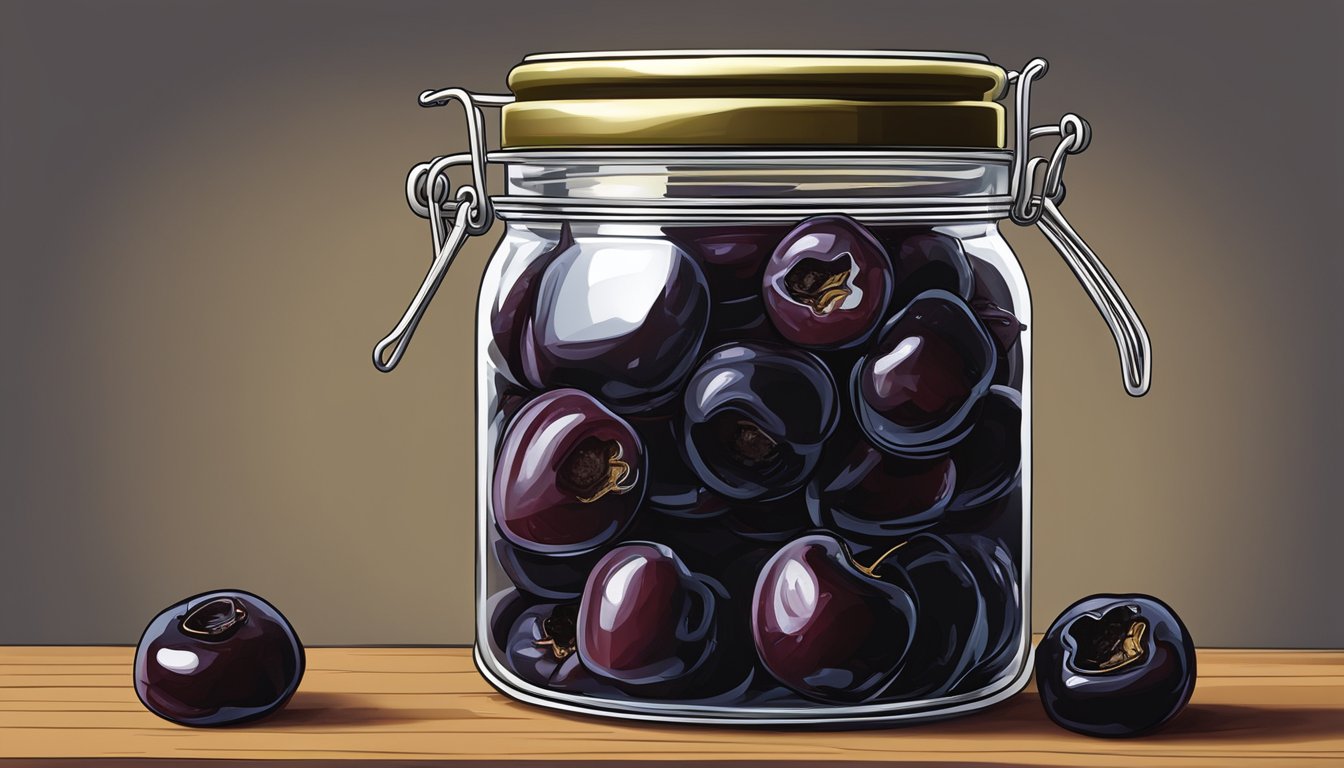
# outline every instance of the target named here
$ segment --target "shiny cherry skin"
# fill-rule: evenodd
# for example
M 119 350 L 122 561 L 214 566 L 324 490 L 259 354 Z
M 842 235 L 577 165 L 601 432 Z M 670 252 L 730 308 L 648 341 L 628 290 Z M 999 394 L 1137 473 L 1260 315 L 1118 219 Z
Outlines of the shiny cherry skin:
M 533 398 L 531 393 L 518 387 L 505 385 L 499 387 L 494 400 L 490 406 L 491 418 L 489 428 L 490 432 L 497 436 L 502 435 L 503 431 L 522 407 Z M 502 440 L 495 439 L 495 455 L 497 459 L 502 444 Z M 508 381 L 502 377 L 496 377 L 497 384 Z
M 765 545 L 777 546 L 792 540 L 805 530 L 813 526 L 809 517 L 805 494 L 801 491 L 782 498 L 766 502 L 744 502 L 735 504 L 719 519 L 725 528 L 738 537 Z
M 884 248 L 861 224 L 846 216 L 828 215 L 806 219 L 785 235 L 773 252 L 764 270 L 762 292 L 766 313 L 778 332 L 790 343 L 814 349 L 841 349 L 861 344 L 871 337 L 882 321 L 890 300 L 893 284 L 893 272 L 891 262 Z
M 724 518 L 683 518 L 662 514 L 644 514 L 625 538 L 632 540 L 652 542 L 668 547 L 691 572 L 721 580 L 723 569 L 759 544 L 737 535 L 724 524 Z
M 840 541 L 829 535 L 817 534 L 802 537 L 780 548 L 762 570 L 756 586 L 751 609 L 753 639 L 760 660 L 771 675 L 797 693 L 823 702 L 852 703 L 865 701 L 881 691 L 901 669 L 916 629 L 916 608 L 908 582 L 897 568 L 885 565 L 870 571 L 854 563 Z
M 973 300 L 970 304 L 973 311 L 993 337 L 1001 354 L 1013 348 L 1022 331 L 1026 329 L 1025 325 L 1010 311 L 990 302 L 981 300 Z
M 1153 597 L 1139 594 L 1090 596 L 1072 605 L 1052 624 L 1036 650 L 1036 680 L 1046 714 L 1058 725 L 1085 735 L 1104 737 L 1132 736 L 1150 732 L 1171 721 L 1188 703 L 1196 682 L 1196 652 L 1188 631 L 1170 606 Z
M 642 419 L 631 416 L 630 422 L 639 433 L 649 457 L 648 489 L 645 502 L 648 509 L 667 515 L 684 518 L 706 518 L 720 515 L 728 509 L 729 501 L 708 489 L 700 478 L 686 463 L 683 457 L 680 419 L 669 416 Z
M 988 642 L 988 621 L 986 601 L 971 570 L 951 544 L 941 536 L 923 532 L 903 543 L 895 555 L 911 582 L 919 612 L 919 623 L 908 656 L 905 668 L 884 694 L 884 698 L 906 699 L 943 696 L 964 679 L 983 654 Z
M 305 669 L 305 652 L 291 624 L 275 607 L 257 595 L 237 590 L 225 590 L 201 594 L 183 601 L 163 611 L 150 622 L 137 645 L 134 664 L 135 692 L 144 706 L 158 716 L 178 724 L 192 726 L 230 725 L 263 718 L 283 708 L 298 688 Z
M 720 603 L 724 596 L 721 588 L 706 578 L 692 574 L 668 546 L 651 542 L 624 542 L 602 557 L 591 573 L 582 596 L 577 619 L 577 648 L 584 665 L 597 675 L 633 692 L 649 691 L 651 695 L 670 696 L 696 691 L 706 674 L 719 659 Z
M 515 546 L 501 536 L 494 536 L 491 545 L 500 568 L 517 589 L 534 597 L 549 601 L 577 600 L 593 567 L 602 554 L 600 548 L 576 554 L 540 554 Z
M 887 323 L 867 355 L 854 368 L 850 383 L 855 415 L 864 433 L 878 448 L 902 455 L 922 455 L 943 452 L 960 440 L 971 427 L 978 404 L 991 385 L 996 363 L 995 347 L 990 336 L 966 304 L 952 294 L 936 290 L 922 293 Z
M 957 479 L 957 469 L 951 458 L 944 456 L 927 459 L 913 459 L 886 454 L 859 436 L 847 453 L 840 444 L 807 486 L 806 497 L 810 516 L 814 525 L 840 534 L 847 540 L 878 541 L 927 529 L 938 523 L 952 498 Z
M 760 295 L 749 298 L 715 305 L 710 330 L 705 339 L 702 349 L 709 350 L 728 344 L 758 342 L 788 345 L 770 322 L 763 310 Z
M 744 226 L 682 227 L 665 230 L 669 237 L 697 259 L 709 283 L 716 306 L 728 302 L 735 302 L 749 297 L 755 299 L 759 308 L 761 274 L 767 261 L 775 247 L 789 230 L 788 226 L 774 225 L 748 225 Z
M 973 671 L 955 687 L 955 692 L 971 691 L 988 686 L 1000 678 L 1014 662 L 1024 660 L 1018 655 L 1025 647 L 1029 653 L 1029 640 L 1021 635 L 1023 616 L 1022 592 L 1014 557 L 1006 544 L 999 539 L 976 534 L 950 534 L 945 537 L 954 550 L 959 553 L 975 578 L 986 607 L 987 641 Z
M 645 493 L 646 459 L 642 444 L 631 426 L 587 393 L 576 389 L 557 389 L 542 394 L 523 406 L 505 432 L 492 483 L 491 509 L 500 533 L 514 546 L 540 554 L 577 554 L 613 541 L 633 520 Z
M 895 274 L 895 288 L 892 298 L 893 312 L 902 309 L 919 294 L 929 290 L 944 290 L 964 300 L 970 299 L 976 284 L 976 272 L 959 239 L 947 234 L 925 230 L 913 230 L 907 227 L 884 227 L 877 230 L 879 238 L 886 246 L 891 255 Z
M 691 376 L 684 397 L 683 451 L 690 467 L 710 489 L 730 499 L 740 501 L 759 501 L 783 497 L 802 487 L 818 464 L 824 443 L 836 426 L 839 411 L 833 379 L 819 360 L 807 352 L 771 343 L 750 342 L 720 346 L 709 353 Z
M 754 661 L 754 651 L 750 648 L 748 615 L 750 603 L 760 569 L 777 548 L 778 544 L 742 536 L 729 524 L 736 512 L 732 511 L 713 519 L 678 518 L 665 515 L 645 514 L 629 535 L 630 539 L 660 544 L 670 549 L 693 575 L 705 578 L 722 590 L 718 593 L 719 617 L 717 661 L 721 669 L 732 665 L 723 674 L 736 673 L 751 667 Z
M 554 258 L 574 246 L 569 224 L 563 224 L 554 244 L 534 237 L 521 241 L 506 251 L 509 255 L 501 270 L 497 299 L 490 307 L 490 323 L 495 352 L 503 364 L 503 369 L 514 382 L 523 383 L 521 354 L 523 334 L 533 313 L 541 277 Z
M 598 693 L 606 686 L 610 694 L 616 692 L 598 681 L 582 664 L 577 653 L 576 630 L 578 602 L 542 603 L 524 608 L 512 621 L 505 642 L 504 656 L 509 667 L 520 677 L 529 682 L 547 689 L 581 693 Z
M 952 449 L 951 456 L 957 468 L 956 491 L 948 507 L 954 512 L 975 508 L 991 503 L 1006 495 L 1016 487 L 1021 475 L 1022 441 L 1021 395 L 1014 389 L 993 385 L 984 399 L 977 421 L 965 438 Z
M 1015 313 L 1011 292 L 1006 283 L 1004 277 L 991 268 L 983 267 L 976 270 L 976 285 L 969 305 L 995 340 L 998 353 L 994 383 L 1020 389 L 1023 355 L 1018 340 L 1026 326 Z
M 541 276 L 533 314 L 523 335 L 520 354 L 524 376 L 536 388 L 573 387 L 592 393 L 618 414 L 640 413 L 672 401 L 694 365 L 710 320 L 710 296 L 707 282 L 695 260 L 671 243 L 633 238 L 606 237 L 587 241 L 579 236 L 575 246 L 556 256 Z

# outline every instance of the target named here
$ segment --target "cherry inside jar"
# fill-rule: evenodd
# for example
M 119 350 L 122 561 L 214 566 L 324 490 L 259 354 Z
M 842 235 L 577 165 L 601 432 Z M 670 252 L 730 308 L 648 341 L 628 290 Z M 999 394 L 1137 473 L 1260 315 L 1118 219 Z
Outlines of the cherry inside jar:
M 1030 124 L 1030 86 L 1047 67 L 1039 58 L 1012 74 L 974 53 L 684 51 L 531 55 L 508 75 L 512 95 L 481 95 L 454 88 L 422 93 L 421 105 L 463 104 L 471 148 L 414 167 L 406 201 L 431 223 L 436 259 L 398 326 L 373 349 L 376 368 L 391 371 L 463 241 L 502 219 L 505 230 L 481 282 L 476 338 L 477 600 L 475 660 L 485 679 L 513 698 L 566 711 L 659 721 L 772 725 L 908 722 L 976 711 L 1021 691 L 1030 676 L 1031 309 L 1025 276 L 999 228 L 1002 221 L 1039 225 L 1097 304 L 1117 340 L 1128 393 L 1146 393 L 1151 373 L 1147 333 L 1110 275 L 1061 214 L 1063 159 L 1086 148 L 1091 129 L 1074 114 L 1049 127 Z M 500 152 L 485 151 L 483 107 L 501 107 Z M 507 187 L 495 196 L 487 189 L 486 164 L 503 164 Z M 1015 88 L 1014 147 L 1009 149 L 1004 99 Z M 1030 155 L 1032 138 L 1059 137 L 1048 158 Z M 447 170 L 470 167 L 472 182 L 455 187 Z

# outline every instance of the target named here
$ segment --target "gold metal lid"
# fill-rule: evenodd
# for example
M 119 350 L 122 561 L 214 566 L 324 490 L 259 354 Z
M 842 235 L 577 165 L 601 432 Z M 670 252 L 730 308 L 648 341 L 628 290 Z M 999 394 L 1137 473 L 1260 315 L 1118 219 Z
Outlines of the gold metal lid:
M 510 72 L 508 83 L 517 100 L 502 109 L 502 148 L 621 146 L 627 145 L 996 148 L 1005 147 L 1005 109 L 995 101 L 1005 92 L 1006 72 L 982 56 L 971 54 L 883 51 L 653 51 L 639 52 L 548 54 L 529 56 Z

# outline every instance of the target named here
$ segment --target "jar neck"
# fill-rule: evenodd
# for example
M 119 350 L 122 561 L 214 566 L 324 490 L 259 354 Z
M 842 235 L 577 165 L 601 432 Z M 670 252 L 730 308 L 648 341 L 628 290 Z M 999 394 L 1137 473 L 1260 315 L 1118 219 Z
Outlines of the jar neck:
M 994 151 L 958 152 L 786 152 L 752 151 L 665 152 L 647 151 L 539 152 L 509 153 L 508 195 L 579 200 L 641 201 L 711 199 L 756 199 L 789 200 L 813 198 L 967 198 L 1006 195 L 1008 190 L 1011 153 Z
M 495 198 L 495 209 L 503 219 L 557 218 L 602 220 L 787 222 L 810 215 L 842 210 L 855 217 L 880 222 L 934 222 L 996 219 L 1008 215 L 1011 153 L 997 151 L 937 152 L 851 151 L 793 152 L 724 149 L 719 151 L 659 151 L 521 152 L 499 153 L 507 164 L 508 194 Z

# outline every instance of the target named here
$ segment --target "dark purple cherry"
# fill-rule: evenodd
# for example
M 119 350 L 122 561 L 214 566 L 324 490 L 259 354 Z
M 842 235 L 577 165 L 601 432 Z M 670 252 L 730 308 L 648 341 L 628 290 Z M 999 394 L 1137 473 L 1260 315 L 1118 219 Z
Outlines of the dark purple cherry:
M 703 349 L 712 349 L 729 343 L 760 342 L 782 344 L 786 343 L 765 314 L 761 298 L 758 294 L 751 297 L 730 302 L 716 304 L 711 314 L 711 324 L 703 345 Z
M 1017 342 L 1021 332 L 1027 328 L 1012 313 L 991 303 L 977 300 L 970 304 L 974 312 L 995 340 L 997 352 L 996 369 L 993 383 L 1016 387 L 1021 387 L 1021 372 L 1022 350 Z
M 709 288 L 695 260 L 670 243 L 638 238 L 605 237 L 579 241 L 552 261 L 540 279 L 534 315 L 523 335 L 521 356 L 524 375 L 534 387 L 577 387 L 596 396 L 618 413 L 642 412 L 674 399 L 694 364 L 707 329 L 710 312 Z
M 869 338 L 881 322 L 889 304 L 893 284 L 892 265 L 882 245 L 858 222 L 840 214 L 806 219 L 784 237 L 774 251 L 764 271 L 762 292 L 765 309 L 773 325 L 788 342 L 817 349 L 839 349 L 861 344 Z
M 969 300 L 975 287 L 975 271 L 959 239 L 946 234 L 928 231 L 916 231 L 912 234 L 908 228 L 884 228 L 879 234 L 890 252 L 895 273 L 895 288 L 892 299 L 892 308 L 899 311 L 918 295 L 930 290 L 944 290 L 964 300 Z
M 495 538 L 492 545 L 500 568 L 517 589 L 535 597 L 552 601 L 577 600 L 592 569 L 601 555 L 600 549 L 576 554 L 543 554 L 529 551 L 516 546 L 501 538 Z
M 1158 599 L 1145 595 L 1095 595 L 1073 604 L 1052 624 L 1036 650 L 1036 679 L 1042 703 L 1048 716 L 1061 727 L 1091 736 L 1110 737 L 1132 736 L 1156 730 L 1176 716 L 1190 700 L 1196 681 L 1196 653 L 1190 635 L 1174 611 Z
M 648 489 L 645 502 L 651 510 L 676 517 L 689 518 L 711 517 L 724 513 L 730 502 L 706 488 L 704 482 L 686 465 L 681 447 L 680 420 L 670 417 L 643 419 L 632 417 L 631 422 L 640 435 L 649 458 Z
M 970 305 L 983 324 L 995 339 L 998 355 L 994 383 L 1009 386 L 1020 389 L 1023 352 L 1017 340 L 1026 327 L 1014 313 L 1015 306 L 1004 276 L 986 264 L 980 263 L 976 273 L 976 286 Z
M 805 495 L 800 491 L 783 498 L 764 502 L 741 502 L 732 506 L 720 520 L 723 526 L 738 537 L 759 543 L 778 545 L 793 539 L 811 526 Z
M 895 554 L 912 584 L 919 613 L 919 623 L 903 671 L 883 695 L 899 699 L 934 698 L 945 695 L 967 675 L 982 656 L 988 643 L 988 622 L 986 601 L 972 572 L 960 555 L 943 537 L 926 533 L 910 538 Z
M 490 323 L 495 348 L 511 379 L 519 383 L 524 382 L 521 365 L 522 336 L 533 312 L 541 276 L 556 256 L 566 251 L 575 244 L 567 223 L 561 226 L 557 241 L 551 243 L 538 239 L 525 240 L 509 251 L 500 273 L 500 284 L 490 311 Z
M 143 705 L 156 715 L 180 725 L 199 726 L 229 725 L 261 718 L 280 710 L 297 690 L 305 669 L 304 649 L 288 620 L 272 605 L 254 594 L 236 590 L 225 590 L 196 595 L 165 610 L 150 622 L 137 645 L 134 664 L 135 691 Z
M 594 673 L 630 690 L 650 690 L 656 695 L 668 696 L 694 690 L 719 653 L 721 588 L 704 578 L 692 574 L 670 548 L 658 543 L 632 542 L 613 548 L 595 567 L 584 590 L 577 620 L 577 647 L 584 664 Z
M 489 429 L 495 449 L 496 459 L 503 444 L 502 435 L 507 426 L 521 409 L 532 397 L 531 393 L 512 385 L 502 376 L 497 376 L 495 397 L 488 409 L 491 415 Z
M 776 245 L 788 230 L 787 226 L 777 225 L 719 226 L 706 227 L 682 227 L 666 230 L 667 235 L 698 260 L 709 283 L 716 305 L 749 297 L 759 299 L 760 277 L 765 265 Z
M 1001 352 L 1012 349 L 1016 343 L 1020 333 L 1027 328 L 1012 312 L 987 301 L 975 300 L 969 304 L 976 315 L 995 340 Z
M 758 545 L 736 535 L 722 524 L 722 518 L 680 518 L 662 514 L 644 514 L 627 535 L 626 539 L 656 543 L 670 548 L 685 566 L 694 573 L 719 577 L 718 569 Z
M 945 537 L 973 574 L 986 608 L 987 627 L 987 641 L 973 671 L 957 687 L 957 691 L 971 691 L 986 687 L 999 680 L 1015 664 L 1019 667 L 1025 660 L 1023 652 L 1030 653 L 1030 639 L 1022 633 L 1023 617 L 1022 592 L 1014 557 L 1005 543 L 997 539 L 975 534 L 953 534 Z
M 748 619 L 750 603 L 760 569 L 777 548 L 776 544 L 742 536 L 725 524 L 729 515 L 711 519 L 680 519 L 662 515 L 644 515 L 629 537 L 644 542 L 655 543 L 670 549 L 691 573 L 698 577 L 707 577 L 719 591 L 718 599 L 720 622 L 718 655 L 722 663 L 730 655 L 744 655 L 746 659 L 738 668 L 751 666 L 754 655 L 750 648 Z
M 974 288 L 969 303 L 973 306 L 977 304 L 993 305 L 1004 311 L 1011 313 L 1018 311 L 1013 298 L 1013 291 L 1009 286 L 1005 275 L 986 261 L 974 261 L 972 265 L 974 272 Z
M 955 512 L 982 506 L 1003 497 L 1015 488 L 1021 473 L 1022 448 L 1021 397 L 1017 390 L 993 385 L 985 398 L 975 425 L 961 442 L 952 448 L 951 457 L 957 468 L 956 491 L 948 508 Z
M 756 586 L 752 606 L 752 633 L 760 661 L 777 680 L 800 694 L 826 702 L 850 703 L 868 700 L 890 682 L 903 665 L 916 627 L 916 608 L 902 571 L 879 560 L 867 568 L 854 563 L 838 539 L 825 535 L 809 535 L 783 546 L 764 567 Z
M 547 689 L 583 693 L 597 693 L 604 687 L 582 664 L 577 653 L 577 628 L 578 602 L 544 603 L 526 608 L 513 620 L 507 637 L 504 658 L 511 670 L 524 680 Z
M 492 484 L 491 508 L 500 532 L 511 544 L 529 551 L 546 554 L 571 554 L 593 549 L 615 539 L 631 522 L 644 496 L 646 469 L 644 448 L 631 426 L 589 395 L 577 389 L 559 389 L 542 394 L 523 407 L 506 430 Z
M 801 488 L 817 465 L 823 444 L 836 425 L 838 413 L 834 382 L 824 366 L 810 353 L 774 344 L 750 342 L 721 346 L 710 352 L 691 376 L 684 397 L 683 441 L 688 463 L 708 488 L 729 498 L 744 501 L 779 498 Z
M 916 455 L 942 452 L 962 438 L 973 423 L 972 417 L 983 395 L 988 391 L 995 368 L 995 347 L 992 339 L 966 304 L 952 294 L 937 290 L 921 294 L 887 324 L 868 354 L 855 366 L 851 384 L 856 417 L 862 430 L 875 445 L 892 453 Z
M 957 477 L 957 470 L 952 460 L 946 456 L 929 459 L 913 459 L 889 455 L 859 437 L 847 453 L 837 444 L 834 458 L 823 463 L 822 468 L 807 487 L 808 510 L 813 524 L 841 534 L 846 539 L 879 540 L 917 532 L 937 524 L 952 497 Z

